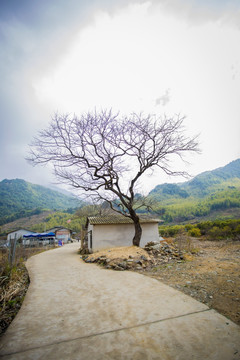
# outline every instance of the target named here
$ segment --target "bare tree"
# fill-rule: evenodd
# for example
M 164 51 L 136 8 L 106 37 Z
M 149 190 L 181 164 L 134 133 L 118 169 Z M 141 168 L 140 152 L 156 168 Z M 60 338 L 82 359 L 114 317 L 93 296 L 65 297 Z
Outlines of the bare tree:
M 133 245 L 139 246 L 142 232 L 139 217 L 134 206 L 136 186 L 141 176 L 157 168 L 169 175 L 187 175 L 183 172 L 171 170 L 170 159 L 175 156 L 182 158 L 185 152 L 194 152 L 198 150 L 197 137 L 189 138 L 184 135 L 183 120 L 180 116 L 169 118 L 160 118 L 153 115 L 133 114 L 127 117 L 122 117 L 118 114 L 113 114 L 111 110 L 84 114 L 80 117 L 56 114 L 47 129 L 40 132 L 31 145 L 30 155 L 28 159 L 33 165 L 51 163 L 54 168 L 54 172 L 57 178 L 71 186 L 85 191 L 100 200 L 107 201 L 112 209 L 133 220 L 135 228 L 135 234 L 133 240 Z
M 89 216 L 100 216 L 104 215 L 105 216 L 112 214 L 113 212 L 107 202 L 103 202 L 100 204 L 94 204 L 86 205 L 76 210 L 75 215 L 79 217 L 87 219 L 86 218 Z

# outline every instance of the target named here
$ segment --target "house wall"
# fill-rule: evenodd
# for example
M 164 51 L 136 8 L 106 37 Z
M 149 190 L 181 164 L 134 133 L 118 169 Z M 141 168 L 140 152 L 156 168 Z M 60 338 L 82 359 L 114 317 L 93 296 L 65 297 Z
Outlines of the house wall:
M 96 250 L 108 248 L 122 246 L 131 246 L 133 237 L 135 232 L 133 224 L 107 224 L 105 225 L 89 225 L 88 231 L 92 229 L 92 238 L 93 250 Z M 140 242 L 140 246 L 143 247 L 150 241 L 157 241 L 159 237 L 158 228 L 158 223 L 145 223 L 141 224 L 142 228 L 142 237 Z
M 55 236 L 57 240 L 60 240 L 64 242 L 65 243 L 67 243 L 68 239 L 69 241 L 71 237 L 70 235 L 70 231 L 66 229 L 61 229 L 57 230 L 55 234 L 57 235 Z
M 64 243 L 68 243 L 66 242 L 71 239 L 71 233 L 69 229 L 63 228 L 54 227 L 54 228 L 49 229 L 48 232 L 54 232 L 55 234 L 55 238 L 58 240 L 60 240 L 64 242 Z
M 7 241 L 9 241 L 11 239 L 15 239 L 15 235 L 16 233 L 16 238 L 17 240 L 21 238 L 22 237 L 24 236 L 22 235 L 27 235 L 34 234 L 34 232 L 22 229 L 15 231 L 8 234 L 7 237 Z

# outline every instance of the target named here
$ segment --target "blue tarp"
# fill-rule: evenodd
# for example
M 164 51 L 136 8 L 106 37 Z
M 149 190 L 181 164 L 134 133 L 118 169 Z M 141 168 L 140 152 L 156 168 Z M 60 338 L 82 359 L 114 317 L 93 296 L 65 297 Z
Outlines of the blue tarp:
M 48 232 L 50 233 L 43 232 L 45 233 L 39 233 L 27 235 L 23 235 L 24 238 L 35 238 L 50 237 L 55 237 L 55 233 L 53 232 Z

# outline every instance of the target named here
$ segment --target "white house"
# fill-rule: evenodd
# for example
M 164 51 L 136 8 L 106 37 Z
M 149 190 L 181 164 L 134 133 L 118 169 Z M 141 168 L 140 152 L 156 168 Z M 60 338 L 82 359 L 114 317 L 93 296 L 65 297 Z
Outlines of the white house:
M 8 232 L 7 239 L 7 243 L 8 241 L 9 243 L 10 239 L 14 239 L 16 238 L 18 240 L 24 237 L 22 236 L 24 235 L 28 235 L 35 234 L 35 232 L 24 229 L 19 229 L 14 231 L 13 231 L 9 233 Z
M 122 246 L 131 246 L 135 231 L 133 221 L 129 218 L 122 216 L 110 215 L 112 216 L 87 217 L 86 227 L 88 238 L 88 248 L 92 248 L 94 252 L 96 250 Z M 140 246 L 143 247 L 150 241 L 158 241 L 159 238 L 158 225 L 161 220 L 157 219 L 144 218 L 140 218 L 140 221 L 142 229 L 142 235 L 140 243 Z

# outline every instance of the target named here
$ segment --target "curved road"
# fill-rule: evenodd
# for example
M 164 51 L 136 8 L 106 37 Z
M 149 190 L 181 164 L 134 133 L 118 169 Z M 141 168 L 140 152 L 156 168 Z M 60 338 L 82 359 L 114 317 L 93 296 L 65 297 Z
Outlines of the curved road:
M 102 269 L 96 265 L 84 263 L 77 253 L 79 243 L 73 243 L 57 249 L 48 251 L 32 257 L 27 262 L 27 266 L 31 279 L 31 283 L 22 307 L 15 319 L 1 339 L 0 358 L 10 360 L 47 359 L 71 360 L 88 359 L 94 360 L 103 359 L 142 360 L 149 359 L 172 360 L 203 360 L 207 359 L 226 360 L 240 359 L 240 328 L 222 315 L 182 293 L 155 280 L 133 272 L 119 272 Z

